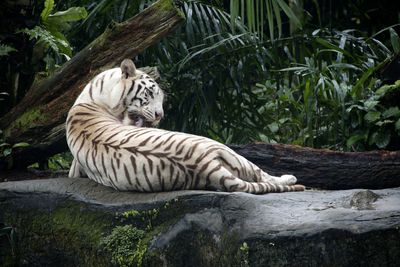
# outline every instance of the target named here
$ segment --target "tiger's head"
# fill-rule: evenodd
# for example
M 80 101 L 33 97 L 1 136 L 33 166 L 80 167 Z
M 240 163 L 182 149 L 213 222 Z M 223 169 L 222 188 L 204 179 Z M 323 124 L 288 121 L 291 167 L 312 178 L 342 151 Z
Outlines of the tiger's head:
M 164 94 L 156 82 L 147 74 L 139 70 L 137 70 L 132 60 L 126 59 L 121 62 L 121 81 L 124 85 L 125 90 L 127 91 L 122 98 L 122 104 L 123 110 L 120 116 L 121 121 L 125 125 L 133 125 L 139 127 L 150 127 L 158 125 L 158 124 L 164 115 L 163 106 Z

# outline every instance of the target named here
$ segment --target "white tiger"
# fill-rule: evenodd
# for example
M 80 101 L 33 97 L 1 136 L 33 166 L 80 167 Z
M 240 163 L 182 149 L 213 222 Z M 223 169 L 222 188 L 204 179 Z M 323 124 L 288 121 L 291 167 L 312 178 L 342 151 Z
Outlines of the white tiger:
M 84 89 L 69 112 L 66 125 L 67 141 L 74 158 L 69 177 L 79 177 L 86 173 L 89 178 L 101 184 L 121 190 L 152 192 L 188 189 L 199 189 L 248 192 L 257 194 L 270 192 L 303 191 L 305 186 L 295 184 L 297 179 L 292 175 L 284 175 L 280 177 L 271 176 L 226 146 L 208 138 L 184 133 L 168 131 L 148 126 L 156 126 L 163 116 L 163 92 L 151 77 L 136 69 L 132 61 L 127 59 L 121 63 L 121 67 L 108 70 L 96 76 Z

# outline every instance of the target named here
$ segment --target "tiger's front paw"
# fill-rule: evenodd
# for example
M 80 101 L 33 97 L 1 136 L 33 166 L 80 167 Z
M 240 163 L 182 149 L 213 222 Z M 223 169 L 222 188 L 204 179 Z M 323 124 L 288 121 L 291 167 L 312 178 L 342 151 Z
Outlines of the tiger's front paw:
M 281 178 L 281 183 L 284 185 L 292 185 L 296 183 L 297 182 L 297 178 L 293 175 L 283 175 L 279 178 Z

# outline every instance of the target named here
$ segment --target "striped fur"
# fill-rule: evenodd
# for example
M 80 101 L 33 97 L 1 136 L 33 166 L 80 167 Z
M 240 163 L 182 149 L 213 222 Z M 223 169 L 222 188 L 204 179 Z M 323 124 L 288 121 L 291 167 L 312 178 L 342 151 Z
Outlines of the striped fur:
M 259 168 L 224 145 L 204 137 L 154 128 L 140 127 L 133 126 L 134 122 L 126 123 L 127 109 L 132 109 L 129 93 L 123 92 L 126 85 L 137 83 L 143 75 L 136 70 L 132 74 L 123 63 L 114 89 L 120 90 L 120 101 L 110 104 L 104 103 L 105 96 L 98 92 L 106 82 L 98 82 L 98 87 L 87 87 L 69 112 L 67 120 L 67 142 L 75 159 L 70 173 L 70 177 L 77 177 L 85 173 L 91 179 L 101 184 L 112 187 L 118 190 L 128 190 L 144 192 L 152 192 L 191 189 L 199 189 L 248 192 L 257 194 L 272 192 L 299 191 L 305 188 L 300 185 L 295 185 L 296 179 L 293 175 L 284 175 L 280 177 L 270 176 Z M 158 86 L 152 86 L 154 91 L 142 99 L 141 104 L 160 101 L 153 97 L 158 89 L 162 93 Z M 157 114 L 162 113 L 162 101 L 143 108 Z M 151 120 L 150 115 L 142 114 L 153 126 L 156 120 Z M 138 96 L 138 88 L 134 88 L 131 93 Z M 107 94 L 111 92 L 108 88 L 102 88 Z M 96 83 L 96 79 L 108 73 L 100 75 L 90 83 Z M 146 83 L 153 85 L 155 81 Z

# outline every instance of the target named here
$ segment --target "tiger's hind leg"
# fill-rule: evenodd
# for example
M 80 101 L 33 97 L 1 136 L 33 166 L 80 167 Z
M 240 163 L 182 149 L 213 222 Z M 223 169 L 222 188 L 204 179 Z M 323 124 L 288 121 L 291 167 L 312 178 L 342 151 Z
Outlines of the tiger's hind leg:
M 297 180 L 297 179 L 295 176 L 291 175 L 283 175 L 279 177 L 277 176 L 272 176 L 263 171 L 262 170 L 260 182 L 270 182 L 275 184 L 284 185 L 292 185 L 296 184 Z
M 71 165 L 68 176 L 70 178 L 76 178 L 87 177 L 87 176 L 85 172 L 76 159 L 74 158 L 71 164 Z
M 218 158 L 220 163 L 224 167 L 231 173 L 237 177 L 246 181 L 251 182 L 255 182 L 270 183 L 280 185 L 294 185 L 297 181 L 296 177 L 288 174 L 280 176 L 274 176 L 270 175 L 262 170 L 257 166 L 245 158 L 237 154 L 233 151 L 229 150 L 223 150 L 219 152 L 219 156 Z
M 243 180 L 235 176 L 228 170 L 224 167 L 222 167 L 217 171 L 210 175 L 210 186 L 217 189 L 224 191 L 233 192 L 243 192 L 255 194 L 276 193 L 281 192 L 300 191 L 304 191 L 304 186 L 300 185 L 285 185 L 277 183 L 269 182 L 251 182 Z
M 287 185 L 275 184 L 268 182 L 248 182 L 236 177 L 232 176 L 224 182 L 224 186 L 226 191 L 233 192 L 245 192 L 255 194 L 276 193 L 296 191 L 304 191 L 305 187 L 301 185 Z

